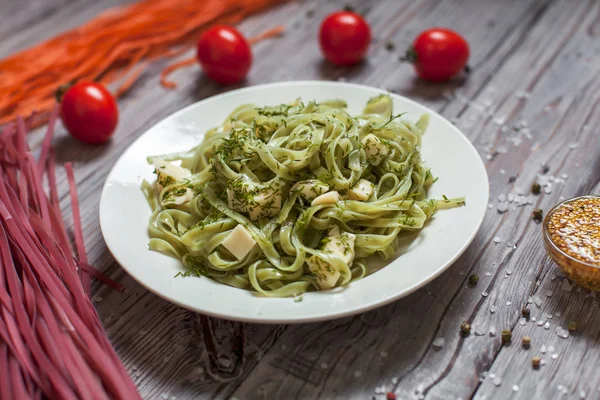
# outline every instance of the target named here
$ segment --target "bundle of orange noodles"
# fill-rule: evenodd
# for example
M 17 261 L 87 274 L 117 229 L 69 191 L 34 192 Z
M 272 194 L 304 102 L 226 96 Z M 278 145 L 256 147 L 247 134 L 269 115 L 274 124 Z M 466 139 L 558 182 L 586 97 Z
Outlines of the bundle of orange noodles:
M 27 117 L 30 125 L 37 126 L 47 121 L 54 102 L 54 93 L 58 86 L 83 79 L 94 80 L 107 84 L 114 82 L 121 84 L 115 95 L 120 96 L 134 83 L 141 73 L 145 63 L 160 57 L 171 57 L 190 49 L 201 31 L 213 23 L 235 24 L 245 17 L 285 0 L 144 0 L 128 6 L 109 10 L 83 25 L 0 61 L 0 125 L 13 121 L 18 114 Z
M 71 164 L 65 165 L 69 183 L 74 222 L 75 252 L 70 243 L 61 214 L 56 183 L 54 154 L 50 144 L 57 111 L 51 113 L 47 134 L 39 159 L 35 160 L 26 142 L 26 125 L 22 119 L 7 125 L 0 134 L 0 399 L 140 399 L 135 387 L 107 338 L 97 314 L 90 300 L 90 275 L 96 276 L 117 289 L 121 288 L 87 264 L 80 221 L 78 201 Z M 49 197 L 44 190 L 45 182 L 49 190 Z

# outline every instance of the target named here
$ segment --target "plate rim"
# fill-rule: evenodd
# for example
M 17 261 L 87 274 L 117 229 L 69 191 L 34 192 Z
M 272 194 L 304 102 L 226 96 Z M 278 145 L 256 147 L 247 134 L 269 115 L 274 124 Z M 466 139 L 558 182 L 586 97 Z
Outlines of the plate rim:
M 212 317 L 238 322 L 264 324 L 296 324 L 329 321 L 360 314 L 387 305 L 411 294 L 434 280 L 451 267 L 473 242 L 485 220 L 486 210 L 483 211 L 475 228 L 463 245 L 444 263 L 435 271 L 417 283 L 384 299 L 375 300 L 350 309 L 334 313 L 329 312 L 317 313 L 313 316 L 294 318 L 266 318 L 261 315 L 247 317 L 241 316 L 226 315 L 205 309 L 199 309 L 162 294 L 146 284 L 120 261 L 107 240 L 105 220 L 106 194 L 118 165 L 132 148 L 147 134 L 157 126 L 180 115 L 203 103 L 229 97 L 233 97 L 241 93 L 272 87 L 312 85 L 351 87 L 382 93 L 387 93 L 402 100 L 422 108 L 427 112 L 440 118 L 453 128 L 471 151 L 476 154 L 479 165 L 484 173 L 485 181 L 486 198 L 489 198 L 490 189 L 489 184 L 489 178 L 485 164 L 476 148 L 466 135 L 445 117 L 429 107 L 403 95 L 368 85 L 347 82 L 312 80 L 294 80 L 259 84 L 236 89 L 208 97 L 190 104 L 164 117 L 147 128 L 132 142 L 125 149 L 114 163 L 104 182 L 101 192 L 98 211 L 101 234 L 108 250 L 116 263 L 134 280 L 140 285 L 153 294 L 173 304 L 191 311 Z

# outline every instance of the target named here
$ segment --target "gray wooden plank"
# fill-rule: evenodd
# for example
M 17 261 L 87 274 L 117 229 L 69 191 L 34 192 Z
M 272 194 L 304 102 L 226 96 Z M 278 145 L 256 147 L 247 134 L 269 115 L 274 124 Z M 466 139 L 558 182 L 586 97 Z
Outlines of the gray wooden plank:
M 289 327 L 240 324 L 199 316 L 163 301 L 136 284 L 114 263 L 99 233 L 97 212 L 101 186 L 114 161 L 139 134 L 163 117 L 192 102 L 232 88 L 222 88 L 202 77 L 195 66 L 172 75 L 182 86 L 176 91 L 165 91 L 157 84 L 157 75 L 164 63 L 151 66 L 129 95 L 120 102 L 122 121 L 115 138 L 107 146 L 87 147 L 70 140 L 61 128 L 55 141 L 60 161 L 75 160 L 86 242 L 92 263 L 129 287 L 130 293 L 117 293 L 95 284 L 96 305 L 111 339 L 145 398 L 227 398 L 232 392 L 238 399 L 283 397 L 360 398 L 372 395 L 376 387 L 395 388 L 400 398 L 413 398 L 420 386 L 429 398 L 468 397 L 479 386 L 479 375 L 498 360 L 491 370 L 504 378 L 499 389 L 486 379 L 477 396 L 503 398 L 513 394 L 510 383 L 529 373 L 528 365 L 520 366 L 524 353 L 515 345 L 501 350 L 497 339 L 475 335 L 461 341 L 456 334 L 461 319 L 473 319 L 476 329 L 515 326 L 515 337 L 521 334 L 515 312 L 534 290 L 539 279 L 553 286 L 551 263 L 544 262 L 534 226 L 527 222 L 528 207 L 498 217 L 492 210 L 472 247 L 448 272 L 422 290 L 390 306 L 352 318 L 326 323 Z M 511 151 L 500 154 L 488 163 L 494 197 L 506 190 L 507 176 L 519 174 L 516 185 L 529 186 L 539 164 L 553 158 L 578 157 L 580 166 L 593 165 L 592 134 L 575 129 L 581 136 L 581 146 L 567 153 L 572 132 L 595 99 L 597 56 L 592 52 L 580 54 L 581 49 L 592 48 L 593 18 L 598 8 L 588 10 L 590 2 L 488 1 L 447 2 L 425 1 L 350 2 L 369 19 L 377 36 L 368 61 L 356 67 L 335 68 L 321 61 L 316 39 L 318 24 L 326 13 L 347 3 L 341 0 L 327 3 L 291 3 L 242 23 L 242 30 L 251 35 L 278 23 L 285 23 L 289 32 L 281 39 L 261 43 L 255 47 L 256 61 L 246 85 L 289 79 L 343 79 L 389 88 L 416 99 L 454 118 L 485 156 L 505 147 Z M 462 32 L 472 44 L 474 73 L 465 82 L 431 85 L 414 80 L 410 66 L 397 63 L 397 56 L 419 31 L 434 25 L 448 25 Z M 599 361 L 586 349 L 598 344 L 597 315 L 589 298 L 565 295 L 542 307 L 551 311 L 569 301 L 564 313 L 591 320 L 575 340 L 568 342 L 573 354 L 560 353 L 561 362 L 544 369 L 518 392 L 521 396 L 554 395 L 557 384 L 568 386 L 570 396 L 587 389 L 580 384 L 598 382 L 593 372 Z M 1 26 L 13 35 L 0 43 L 0 55 L 5 55 L 65 27 L 65 20 L 81 23 L 110 3 L 92 4 L 74 2 L 58 13 L 44 14 L 44 21 L 32 24 L 22 35 L 8 23 Z M 557 200 L 557 196 L 589 191 L 598 180 L 598 175 L 579 173 L 571 162 L 558 163 L 552 174 L 569 173 L 570 179 L 540 201 L 545 208 Z M 506 116 L 511 126 L 523 115 L 532 126 L 532 139 L 515 148 L 491 117 L 475 110 L 489 100 L 496 115 Z M 535 344 L 552 343 L 545 329 L 527 325 Z M 515 252 L 503 243 L 493 246 L 493 236 L 520 238 Z M 477 288 L 464 288 L 464 281 L 472 269 L 482 278 Z M 586 371 L 581 380 L 567 367 L 583 357 Z M 15 6 L 11 20 L 16 28 L 28 19 Z M 440 336 L 447 340 L 443 349 L 432 352 L 431 342 Z M 397 49 L 391 53 L 383 48 L 386 41 L 392 39 Z M 520 90 L 534 92 L 528 100 L 514 96 Z M 46 8 L 63 1 L 44 2 Z M 306 16 L 308 8 L 314 11 L 312 19 Z M 486 299 L 480 296 L 482 290 L 490 292 Z M 460 97 L 445 96 L 455 90 Z

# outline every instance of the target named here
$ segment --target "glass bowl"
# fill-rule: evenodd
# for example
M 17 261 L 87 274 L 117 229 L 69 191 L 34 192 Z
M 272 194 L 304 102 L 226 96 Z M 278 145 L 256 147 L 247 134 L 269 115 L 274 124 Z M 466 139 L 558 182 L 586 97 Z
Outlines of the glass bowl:
M 548 229 L 548 225 L 553 214 L 560 207 L 574 201 L 585 198 L 599 198 L 600 196 L 594 195 L 581 196 L 565 200 L 553 207 L 546 215 L 543 221 L 543 236 L 545 247 L 549 256 L 559 265 L 569 279 L 581 286 L 594 291 L 600 291 L 600 265 L 592 264 L 581 260 L 574 257 L 560 249 L 552 240 Z

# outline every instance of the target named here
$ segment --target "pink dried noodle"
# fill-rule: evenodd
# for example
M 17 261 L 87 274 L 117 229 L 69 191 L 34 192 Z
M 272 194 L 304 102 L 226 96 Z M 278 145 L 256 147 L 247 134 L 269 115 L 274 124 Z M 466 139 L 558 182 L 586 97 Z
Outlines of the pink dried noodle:
M 71 244 L 61 213 L 57 188 L 54 151 L 51 146 L 55 122 L 58 114 L 54 109 L 42 147 L 40 158 L 36 161 L 28 146 L 26 138 L 27 124 L 21 119 L 0 131 L 0 399 L 139 399 L 140 395 L 108 339 L 89 297 L 91 276 L 122 292 L 123 287 L 89 265 L 85 251 L 75 179 L 71 163 L 65 165 L 72 207 L 76 256 Z M 49 196 L 44 189 L 44 181 L 49 186 Z

